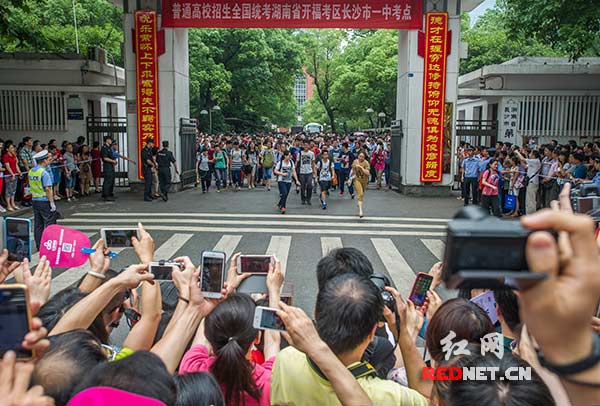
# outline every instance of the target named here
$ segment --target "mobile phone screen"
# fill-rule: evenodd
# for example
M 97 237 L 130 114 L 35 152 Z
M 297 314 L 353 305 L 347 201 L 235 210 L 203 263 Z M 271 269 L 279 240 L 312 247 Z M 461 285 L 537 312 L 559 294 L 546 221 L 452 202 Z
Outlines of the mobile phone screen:
M 25 292 L 22 288 L 14 288 L 10 289 L 4 288 L 0 288 L 0 356 L 3 356 L 5 352 L 11 350 L 16 352 L 18 358 L 32 358 L 32 352 L 23 348 L 21 344 L 25 336 L 29 331 L 29 325 L 27 313 L 27 306 Z
M 29 221 L 22 219 L 9 218 L 5 220 L 6 234 L 6 249 L 8 250 L 9 254 L 8 260 L 20 262 L 26 258 L 30 259 L 30 225 Z
M 127 248 L 133 246 L 132 238 L 137 236 L 137 229 L 122 229 L 118 230 L 112 229 L 104 229 L 104 235 L 106 239 L 105 243 L 107 247 L 118 248 Z
M 261 316 L 260 324 L 261 328 L 265 328 L 278 330 L 285 331 L 285 326 L 283 322 L 279 316 L 277 316 L 276 312 L 272 310 L 268 309 L 262 309 Z
M 155 276 L 155 280 L 172 280 L 172 276 L 173 266 L 167 265 L 152 265 L 150 268 L 150 273 L 151 273 Z
M 222 286 L 224 267 L 224 258 L 207 257 L 203 257 L 201 284 L 202 290 L 204 292 L 217 293 L 221 293 Z
M 266 274 L 268 273 L 272 258 L 271 256 L 240 256 L 241 273 Z
M 409 299 L 417 306 L 422 306 L 426 298 L 426 294 L 430 287 L 433 279 L 430 275 L 418 275 L 413 288 L 411 295 Z

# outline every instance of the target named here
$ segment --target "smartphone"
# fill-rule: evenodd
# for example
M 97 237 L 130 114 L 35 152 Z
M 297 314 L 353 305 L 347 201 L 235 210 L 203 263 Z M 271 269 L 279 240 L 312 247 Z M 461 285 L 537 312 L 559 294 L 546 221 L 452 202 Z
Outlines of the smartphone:
M 208 298 L 215 298 L 217 299 L 222 297 L 221 292 L 223 288 L 226 276 L 225 270 L 226 258 L 226 253 L 219 251 L 204 251 L 202 254 L 202 268 L 200 285 L 203 295 Z
M 31 311 L 29 305 L 29 299 L 27 286 L 18 284 L 12 284 L 10 285 L 0 285 L 0 358 L 6 352 L 10 350 L 15 352 L 19 360 L 28 360 L 36 356 L 34 351 L 24 349 L 21 344 L 25 336 L 31 329 Z
M 417 306 L 422 306 L 425 301 L 427 292 L 431 286 L 433 280 L 433 276 L 429 275 L 430 274 L 420 272 L 418 273 L 410 294 L 409 299 Z
M 158 261 L 160 262 L 151 262 L 149 266 L 149 272 L 155 276 L 155 280 L 159 280 L 168 281 L 172 280 L 172 273 L 174 269 L 180 269 L 182 264 L 174 262 Z
M 8 261 L 14 261 L 21 262 L 26 258 L 31 261 L 31 222 L 29 219 L 17 218 L 9 218 L 11 217 L 5 219 L 4 227 L 5 233 L 4 238 L 5 246 L 9 253 Z
M 135 237 L 139 239 L 138 230 L 137 228 L 102 228 L 100 231 L 101 237 L 105 243 L 106 248 L 128 248 L 133 247 L 132 238 Z
M 285 331 L 286 329 L 284 324 L 280 317 L 276 313 L 277 309 L 269 308 L 267 307 L 257 306 L 255 310 L 254 316 L 253 327 L 257 329 L 268 329 L 272 330 Z
M 280 300 L 286 304 L 286 305 L 293 306 L 294 300 L 293 301 L 294 295 L 294 284 L 290 282 L 284 282 L 282 288 L 280 296 Z
M 269 255 L 240 255 L 237 260 L 237 270 L 240 274 L 244 273 L 259 274 L 267 274 L 269 270 L 269 266 L 273 263 L 273 256 Z

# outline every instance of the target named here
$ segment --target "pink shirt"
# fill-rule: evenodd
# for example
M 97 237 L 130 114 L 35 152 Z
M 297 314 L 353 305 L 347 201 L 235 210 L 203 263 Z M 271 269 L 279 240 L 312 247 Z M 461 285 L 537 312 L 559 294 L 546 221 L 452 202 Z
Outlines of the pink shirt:
M 265 361 L 262 365 L 254 364 L 253 372 L 252 374 L 255 382 L 262 393 L 259 401 L 245 393 L 244 396 L 246 406 L 270 406 L 270 379 L 275 357 L 272 357 Z M 185 354 L 181 362 L 179 369 L 179 375 L 195 372 L 209 372 L 217 357 L 209 355 L 208 349 L 203 345 L 199 344 L 192 347 Z M 225 386 L 221 385 L 224 394 L 225 392 Z
M 482 176 L 482 179 L 486 181 L 486 182 L 495 186 L 496 186 L 496 190 L 490 187 L 484 185 L 482 191 L 482 195 L 491 196 L 498 195 L 498 189 L 497 189 L 499 181 L 499 176 L 496 172 L 490 175 L 490 171 L 486 170 Z

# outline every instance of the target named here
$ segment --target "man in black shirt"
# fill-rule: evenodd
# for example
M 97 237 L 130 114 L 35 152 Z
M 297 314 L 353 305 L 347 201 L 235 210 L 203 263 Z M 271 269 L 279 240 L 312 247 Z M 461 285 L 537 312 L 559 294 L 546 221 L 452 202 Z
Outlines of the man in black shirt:
M 104 139 L 104 144 L 101 149 L 100 155 L 103 165 L 103 176 L 104 176 L 102 188 L 102 197 L 104 201 L 114 201 L 115 199 L 113 189 L 114 189 L 116 160 L 114 158 L 113 151 L 111 147 L 113 141 L 111 136 L 106 136 Z
M 144 201 L 152 201 L 152 184 L 153 172 L 156 170 L 152 154 L 152 149 L 154 146 L 154 139 L 148 139 L 145 146 L 141 152 L 141 158 L 143 171 L 142 171 L 144 179 Z
M 162 141 L 163 150 L 158 151 L 156 160 L 158 167 L 158 174 L 160 193 L 163 200 L 166 201 L 168 200 L 168 193 L 170 188 L 171 182 L 171 164 L 173 164 L 175 168 L 175 172 L 178 174 L 179 173 L 176 165 L 175 164 L 176 161 L 171 151 L 168 150 L 169 145 L 169 141 Z

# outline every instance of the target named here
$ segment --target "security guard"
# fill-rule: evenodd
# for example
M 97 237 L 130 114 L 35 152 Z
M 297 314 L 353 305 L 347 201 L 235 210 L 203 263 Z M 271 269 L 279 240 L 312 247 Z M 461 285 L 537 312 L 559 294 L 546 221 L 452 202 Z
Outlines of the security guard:
M 52 188 L 53 182 L 51 171 L 47 170 L 49 163 L 49 155 L 47 150 L 42 150 L 33 156 L 37 165 L 28 172 L 30 191 L 32 195 L 32 204 L 34 215 L 34 235 L 36 244 L 39 250 L 42 234 L 45 228 L 52 224 L 56 224 L 57 215 Z
M 169 145 L 169 141 L 162 141 L 163 150 L 158 151 L 156 160 L 158 167 L 158 175 L 160 191 L 160 195 L 164 201 L 168 201 L 168 193 L 170 188 L 171 182 L 171 164 L 173 164 L 175 169 L 175 173 L 179 174 L 178 170 L 176 164 L 175 166 L 176 161 L 171 151 L 168 150 Z
M 152 184 L 153 172 L 156 170 L 152 154 L 152 150 L 154 146 L 154 139 L 147 139 L 145 147 L 141 150 L 142 172 L 144 179 L 144 201 L 153 201 L 152 196 Z

